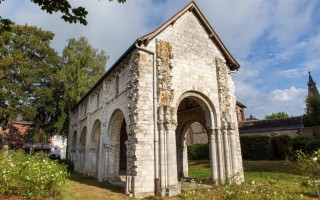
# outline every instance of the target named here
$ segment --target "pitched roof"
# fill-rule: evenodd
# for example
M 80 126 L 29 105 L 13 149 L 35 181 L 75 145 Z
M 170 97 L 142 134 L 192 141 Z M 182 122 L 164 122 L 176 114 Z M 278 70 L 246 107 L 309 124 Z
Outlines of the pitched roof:
M 174 23 L 181 16 L 188 11 L 192 11 L 197 17 L 208 33 L 209 36 L 215 43 L 221 51 L 225 57 L 227 62 L 228 67 L 232 70 L 237 70 L 240 66 L 227 49 L 216 33 L 211 26 L 198 7 L 194 1 L 191 1 L 188 5 L 181 10 L 158 28 L 152 32 L 145 35 L 139 38 L 138 40 L 143 43 L 147 43 L 152 39 L 155 37 L 170 25 Z
M 153 38 L 155 37 L 171 24 L 173 23 L 186 12 L 190 10 L 197 16 L 200 21 L 207 31 L 209 36 L 215 43 L 221 51 L 225 57 L 228 67 L 232 70 L 236 70 L 240 68 L 239 64 L 233 57 L 224 45 L 207 20 L 206 19 L 194 1 L 191 1 L 189 4 L 154 31 L 139 38 L 128 48 L 125 52 L 111 67 L 96 83 L 75 105 L 71 110 L 74 110 L 92 91 L 111 73 L 124 58 L 136 48 L 136 44 L 147 43 Z

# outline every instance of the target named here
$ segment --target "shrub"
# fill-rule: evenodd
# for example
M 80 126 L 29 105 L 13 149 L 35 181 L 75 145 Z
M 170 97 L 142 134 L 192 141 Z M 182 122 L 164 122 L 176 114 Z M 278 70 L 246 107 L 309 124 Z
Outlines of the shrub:
M 33 156 L 27 155 L 21 151 L 17 151 L 10 155 L 5 155 L 4 152 L 0 152 L 0 157 L 2 158 L 0 162 L 0 172 L 1 170 L 0 179 L 0 196 L 18 196 L 30 199 L 53 197 L 57 196 L 62 186 L 66 184 L 67 178 L 69 175 L 66 170 L 66 166 L 58 164 L 58 162 L 50 160 L 46 154 L 42 153 L 38 153 Z
M 315 138 L 320 139 L 320 128 L 316 126 L 314 126 L 313 129 L 313 133 L 312 133 L 314 137 Z
M 62 159 L 64 160 L 58 160 L 58 164 L 59 163 L 63 165 L 66 165 L 66 168 L 69 173 L 73 173 L 74 171 L 74 164 L 72 163 L 73 162 L 67 159 Z
M 240 140 L 241 146 L 242 155 L 243 159 L 248 160 L 266 160 L 270 157 L 268 155 L 269 149 L 270 139 L 268 136 L 254 135 L 252 136 L 240 136 Z
M 287 135 L 278 135 L 280 136 L 273 137 L 271 138 L 270 149 L 270 156 L 272 160 L 283 160 L 287 158 L 287 157 L 291 155 L 293 143 L 293 139 L 291 138 Z
M 307 142 L 311 141 L 312 139 L 308 137 L 304 136 L 298 136 L 294 138 L 293 141 L 293 152 L 296 152 L 297 150 L 301 150 L 305 152 Z
M 298 167 L 302 173 L 308 177 L 312 182 L 314 187 L 315 187 L 319 200 L 320 198 L 320 194 L 318 186 L 318 182 L 320 181 L 320 149 L 319 149 L 310 154 L 306 154 L 300 150 L 298 151 L 297 152 L 297 162 Z
M 208 144 L 191 144 L 193 145 L 188 145 L 187 150 L 188 148 L 188 159 L 191 160 L 206 160 L 210 159 L 209 148 Z
M 306 142 L 305 148 L 305 152 L 308 153 L 312 153 L 318 149 L 320 148 L 320 140 L 318 139 L 313 139 L 311 140 Z

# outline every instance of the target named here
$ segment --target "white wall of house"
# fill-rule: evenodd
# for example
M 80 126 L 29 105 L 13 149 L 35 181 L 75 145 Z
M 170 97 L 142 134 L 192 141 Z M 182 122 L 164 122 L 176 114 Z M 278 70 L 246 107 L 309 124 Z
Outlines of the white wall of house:
M 67 142 L 67 138 L 61 136 L 55 135 L 52 139 L 51 147 L 51 151 L 50 154 L 59 154 L 61 157 L 61 159 L 66 159 L 66 152 Z

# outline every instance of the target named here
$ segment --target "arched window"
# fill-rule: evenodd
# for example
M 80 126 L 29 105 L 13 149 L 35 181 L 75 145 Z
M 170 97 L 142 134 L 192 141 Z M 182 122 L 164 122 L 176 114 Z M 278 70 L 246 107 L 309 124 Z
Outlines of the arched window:
M 117 76 L 116 79 L 116 95 L 120 94 L 119 93 L 119 76 Z

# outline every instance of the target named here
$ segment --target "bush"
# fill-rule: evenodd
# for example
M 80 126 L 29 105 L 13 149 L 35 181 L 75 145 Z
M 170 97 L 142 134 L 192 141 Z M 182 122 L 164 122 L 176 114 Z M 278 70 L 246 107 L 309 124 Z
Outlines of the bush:
M 206 160 L 210 159 L 209 148 L 208 144 L 191 144 L 193 145 L 188 145 L 187 150 L 188 148 L 188 159 L 191 160 Z
M 72 161 L 65 159 L 61 160 L 58 160 L 58 164 L 59 163 L 66 166 L 66 168 L 69 173 L 73 173 L 74 171 L 74 163 L 73 165 Z
M 241 149 L 242 153 L 242 158 L 245 160 L 267 160 L 269 157 L 269 151 L 270 139 L 268 136 L 254 135 L 252 136 L 240 136 Z
M 305 148 L 305 152 L 308 153 L 312 153 L 316 151 L 320 148 L 320 140 L 318 139 L 313 139 L 311 140 L 306 142 Z
M 308 137 L 304 136 L 298 136 L 294 138 L 293 141 L 293 152 L 296 152 L 298 150 L 303 150 L 301 151 L 305 152 L 307 142 L 311 141 L 312 139 Z
M 38 153 L 33 156 L 27 155 L 21 151 L 17 151 L 10 155 L 5 155 L 4 152 L 0 152 L 0 157 L 2 158 L 0 162 L 0 172 L 1 170 L 0 179 L 0 196 L 18 196 L 29 199 L 43 198 L 50 197 L 54 197 L 58 195 L 62 186 L 66 184 L 67 178 L 69 175 L 66 170 L 66 166 L 58 164 L 58 162 L 50 160 L 46 154 L 42 153 Z
M 271 139 L 270 148 L 270 158 L 273 160 L 283 160 L 290 156 L 292 151 L 293 145 L 293 139 L 291 138 L 287 135 L 278 135 L 280 136 L 272 137 Z

